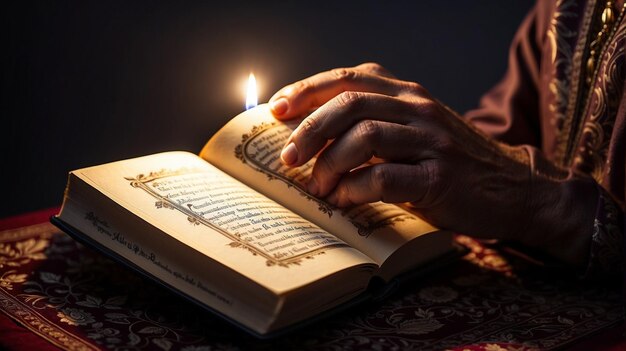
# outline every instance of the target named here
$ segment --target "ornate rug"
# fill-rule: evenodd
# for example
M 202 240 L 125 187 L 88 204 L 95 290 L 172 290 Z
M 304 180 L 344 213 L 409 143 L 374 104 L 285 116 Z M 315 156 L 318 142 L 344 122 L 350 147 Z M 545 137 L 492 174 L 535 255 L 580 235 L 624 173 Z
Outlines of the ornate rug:
M 523 350 L 560 348 L 619 323 L 621 316 L 620 290 L 616 287 L 582 284 L 574 278 L 502 254 L 461 235 L 457 240 L 471 250 L 464 258 L 406 287 L 385 301 L 359 306 L 292 334 L 274 340 L 259 341 L 97 253 L 81 245 L 47 222 L 0 232 L 0 309 L 15 321 L 59 347 L 70 350 L 127 349 L 197 350 L 282 349 L 333 350 L 356 349 L 379 350 Z

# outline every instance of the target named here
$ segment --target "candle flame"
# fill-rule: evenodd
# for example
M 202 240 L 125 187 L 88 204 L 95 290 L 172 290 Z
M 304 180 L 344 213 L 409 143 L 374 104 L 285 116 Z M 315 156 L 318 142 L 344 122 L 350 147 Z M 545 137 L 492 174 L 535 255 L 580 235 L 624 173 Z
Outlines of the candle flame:
M 254 107 L 257 106 L 258 102 L 258 98 L 256 81 L 255 77 L 253 73 L 250 73 L 247 86 L 246 103 L 246 110 Z

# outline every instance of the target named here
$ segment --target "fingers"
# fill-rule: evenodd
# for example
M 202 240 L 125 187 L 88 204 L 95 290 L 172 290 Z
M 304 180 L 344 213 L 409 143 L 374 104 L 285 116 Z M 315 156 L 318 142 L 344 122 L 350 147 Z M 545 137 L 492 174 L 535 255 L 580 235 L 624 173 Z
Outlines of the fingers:
M 369 120 L 363 120 L 354 125 L 351 129 L 327 147 L 317 158 L 308 185 L 308 192 L 315 196 L 324 197 L 335 187 L 343 175 L 369 161 L 374 157 L 381 158 L 389 162 L 415 163 L 425 158 L 434 157 L 434 153 L 429 146 L 437 144 L 433 135 L 417 127 L 385 122 Z
M 284 120 L 294 118 L 322 105 L 344 91 L 354 91 L 378 93 L 393 96 L 409 87 L 414 87 L 415 83 L 405 82 L 394 79 L 392 75 L 383 68 L 374 64 L 365 64 L 352 68 L 340 68 L 320 73 L 285 87 L 277 92 L 270 100 L 270 107 L 276 118 Z
M 414 202 L 419 202 L 428 195 L 430 184 L 430 178 L 433 173 L 430 169 L 435 165 L 433 161 L 428 160 L 414 165 L 388 163 L 378 164 L 357 169 L 343 176 L 340 182 L 326 200 L 339 207 L 343 207 L 381 201 L 389 203 Z
M 405 124 L 411 121 L 411 117 L 416 105 L 415 101 L 411 103 L 397 98 L 379 94 L 355 92 L 344 92 L 318 109 L 302 121 L 289 138 L 281 154 L 281 159 L 286 165 L 297 166 L 304 164 L 325 146 L 327 142 L 343 134 L 359 121 L 367 119 L 373 119 L 401 124 Z

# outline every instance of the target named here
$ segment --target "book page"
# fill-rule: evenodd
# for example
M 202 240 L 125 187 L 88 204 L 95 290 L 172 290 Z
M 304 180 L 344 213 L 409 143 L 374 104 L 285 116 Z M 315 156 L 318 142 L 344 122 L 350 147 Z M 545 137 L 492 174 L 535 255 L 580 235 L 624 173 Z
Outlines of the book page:
M 260 192 L 277 201 L 337 236 L 370 257 L 381 266 L 399 247 L 420 236 L 436 231 L 436 229 L 413 214 L 395 205 L 382 203 L 367 204 L 346 209 L 335 208 L 322 200 L 305 192 L 305 185 L 311 173 L 314 159 L 298 168 L 285 167 L 280 160 L 280 151 L 297 123 L 284 123 L 274 119 L 266 105 L 260 105 L 237 116 L 212 137 L 202 151 L 200 156 Z
M 371 260 L 342 241 L 277 203 L 254 191 L 193 154 L 184 152 L 169 152 L 82 169 L 73 173 L 117 203 L 172 237 L 199 252 L 255 281 L 278 294 L 293 290 L 336 272 L 355 266 L 372 264 Z

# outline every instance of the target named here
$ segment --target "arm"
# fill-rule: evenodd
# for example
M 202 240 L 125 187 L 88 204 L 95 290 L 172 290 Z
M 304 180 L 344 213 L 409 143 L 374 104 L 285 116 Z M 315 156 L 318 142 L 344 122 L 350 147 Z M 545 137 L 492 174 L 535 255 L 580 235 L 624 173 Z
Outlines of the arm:
M 560 186 L 571 202 L 586 203 L 586 207 L 580 209 L 580 214 L 574 211 L 552 219 L 555 225 L 569 225 L 571 217 L 580 216 L 587 218 L 585 227 L 572 231 L 572 237 L 589 238 L 585 267 L 581 269 L 587 278 L 601 277 L 617 273 L 621 270 L 624 253 L 624 198 L 626 194 L 620 193 L 619 186 L 603 187 L 586 175 L 575 174 L 566 170 L 558 170 L 544 153 L 536 149 L 542 147 L 541 140 L 547 138 L 540 133 L 540 117 L 542 113 L 548 116 L 547 103 L 540 104 L 541 99 L 549 99 L 547 92 L 539 93 L 542 76 L 540 62 L 545 59 L 540 54 L 556 54 L 548 50 L 541 50 L 545 43 L 552 41 L 552 51 L 556 45 L 557 38 L 548 34 L 548 27 L 553 19 L 553 2 L 538 2 L 522 23 L 510 47 L 508 69 L 502 81 L 481 98 L 480 107 L 465 113 L 465 118 L 488 135 L 514 145 L 527 144 L 526 148 L 529 152 L 532 173 L 558 179 Z M 625 185 L 624 171 L 613 167 L 611 181 Z M 548 252 L 556 252 L 564 250 L 570 240 L 549 244 Z M 624 125 L 623 110 L 616 120 L 615 135 L 619 135 L 620 125 Z M 612 194 L 605 189 L 612 189 Z
M 418 214 L 436 226 L 482 238 L 496 238 L 515 241 L 541 249 L 569 264 L 583 268 L 588 259 L 600 189 L 592 179 L 560 169 L 547 161 L 537 149 L 530 146 L 512 146 L 495 141 L 487 137 L 453 112 L 433 99 L 424 88 L 415 83 L 402 81 L 377 73 L 385 71 L 377 65 L 365 64 L 354 68 L 340 69 L 322 73 L 289 86 L 278 92 L 271 100 L 275 115 L 282 119 L 294 118 L 317 106 L 317 110 L 304 119 L 288 140 L 282 154 L 283 162 L 290 166 L 299 166 L 319 153 L 308 187 L 309 192 L 341 207 L 381 200 L 394 203 L 409 202 Z M 363 165 L 375 156 L 383 162 Z

